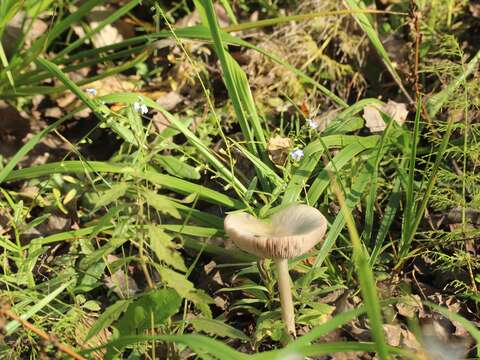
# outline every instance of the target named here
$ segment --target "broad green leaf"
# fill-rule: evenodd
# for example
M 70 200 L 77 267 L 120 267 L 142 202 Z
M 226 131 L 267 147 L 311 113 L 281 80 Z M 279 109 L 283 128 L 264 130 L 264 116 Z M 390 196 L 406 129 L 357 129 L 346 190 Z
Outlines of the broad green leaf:
M 194 286 L 184 275 L 167 268 L 161 268 L 158 270 L 163 283 L 167 286 L 177 291 L 177 292 L 182 298 L 186 298 L 190 292 L 194 291 Z
M 124 196 L 129 186 L 127 183 L 122 182 L 120 183 L 116 183 L 109 189 L 98 194 L 98 197 L 95 202 L 95 208 L 97 209 L 104 206 L 108 205 L 113 202 L 117 200 L 121 197 Z
M 152 290 L 129 303 L 125 313 L 115 325 L 121 335 L 134 335 L 142 332 L 146 329 L 157 327 L 162 324 L 170 317 L 177 313 L 181 305 L 182 299 L 175 290 L 169 289 Z
M 170 174 L 177 177 L 197 180 L 200 179 L 200 174 L 197 169 L 189 165 L 184 161 L 181 160 L 176 157 L 168 155 L 158 155 L 153 159 L 157 162 Z
M 180 219 L 181 216 L 175 205 L 175 203 L 168 197 L 149 190 L 147 189 L 142 190 L 142 194 L 147 204 L 162 213 L 171 216 L 176 219 Z
M 166 268 L 159 268 L 158 271 L 162 280 L 165 284 L 167 286 L 173 289 L 183 298 L 185 298 L 193 302 L 202 312 L 202 313 L 208 317 L 211 317 L 211 313 L 209 308 L 207 304 L 212 303 L 213 299 L 203 291 L 194 288 L 194 285 L 183 275 L 170 269 Z
M 127 308 L 132 301 L 133 300 L 118 300 L 107 308 L 104 311 L 97 320 L 92 326 L 86 336 L 84 340 L 85 344 L 91 338 L 97 334 L 102 330 L 109 326 L 120 317 L 120 316 Z
M 210 319 L 212 318 L 212 314 L 210 308 L 208 304 L 214 303 L 214 300 L 204 291 L 200 289 L 193 289 L 195 290 L 189 292 L 185 298 L 191 301 L 192 301 L 195 305 L 202 313 L 206 318 Z

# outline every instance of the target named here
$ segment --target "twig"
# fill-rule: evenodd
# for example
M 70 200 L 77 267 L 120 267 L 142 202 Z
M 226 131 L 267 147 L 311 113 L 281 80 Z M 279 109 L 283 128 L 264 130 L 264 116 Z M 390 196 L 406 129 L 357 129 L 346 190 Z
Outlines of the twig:
M 0 310 L 0 315 L 3 317 L 7 317 L 17 321 L 25 328 L 31 331 L 36 334 L 40 337 L 52 344 L 56 347 L 62 352 L 74 359 L 81 360 L 87 360 L 86 358 L 80 355 L 75 352 L 70 348 L 62 343 L 52 335 L 50 335 L 35 326 L 29 322 L 23 319 L 16 314 L 10 310 L 4 305 Z

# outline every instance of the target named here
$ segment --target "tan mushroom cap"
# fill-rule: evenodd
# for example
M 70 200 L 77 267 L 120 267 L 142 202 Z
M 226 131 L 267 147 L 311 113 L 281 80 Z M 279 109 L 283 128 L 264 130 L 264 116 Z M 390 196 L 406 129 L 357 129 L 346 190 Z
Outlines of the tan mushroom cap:
M 245 212 L 227 215 L 224 222 L 225 231 L 237 246 L 244 251 L 251 253 L 263 258 L 281 259 L 282 258 L 291 258 L 305 254 L 324 238 L 327 227 L 327 222 L 324 216 L 315 208 L 305 205 L 292 205 L 274 214 L 269 220 L 260 220 Z

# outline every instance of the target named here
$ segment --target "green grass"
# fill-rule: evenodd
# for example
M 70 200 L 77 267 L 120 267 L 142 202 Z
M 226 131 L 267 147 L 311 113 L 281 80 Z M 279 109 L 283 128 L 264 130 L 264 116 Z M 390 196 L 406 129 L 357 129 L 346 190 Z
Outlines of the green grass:
M 414 272 L 422 254 L 440 273 L 454 278 L 437 289 L 434 276 L 423 276 L 419 282 L 428 282 L 437 298 L 425 294 L 424 309 L 462 326 L 472 337 L 471 355 L 478 352 L 479 334 L 472 319 L 480 298 L 477 289 L 479 263 L 468 240 L 479 236 L 478 223 L 468 217 L 480 204 L 477 168 L 480 151 L 476 118 L 479 109 L 478 50 L 459 46 L 461 37 L 470 46 L 468 22 L 460 23 L 461 1 L 433 2 L 431 7 L 418 3 L 421 19 L 420 78 L 423 94 L 415 94 L 402 66 L 385 44 L 388 35 L 409 41 L 408 1 L 401 1 L 384 12 L 356 0 L 345 1 L 345 8 L 329 0 L 324 10 L 298 14 L 286 5 L 261 1 L 219 2 L 232 25 L 220 26 L 223 16 L 211 0 L 193 1 L 202 23 L 184 28 L 173 23 L 191 10 L 184 1 L 169 7 L 132 0 L 116 7 L 92 29 L 87 19 L 99 1 L 47 1 L 41 4 L 29 0 L 24 3 L 5 1 L 0 4 L 0 37 L 6 36 L 8 22 L 23 9 L 27 15 L 12 51 L 0 45 L 0 98 L 28 112 L 35 106 L 31 96 L 43 96 L 52 103 L 67 90 L 78 100 L 76 108 L 35 132 L 16 149 L 15 155 L 0 159 L 0 271 L 2 330 L 1 356 L 15 358 L 48 356 L 59 357 L 58 343 L 63 343 L 88 359 L 95 352 L 105 358 L 181 358 L 190 351 L 196 359 L 278 359 L 293 354 L 316 356 L 345 352 L 375 353 L 379 359 L 425 358 L 421 329 L 414 325 L 420 312 L 408 319 L 398 315 L 396 306 L 413 293 L 424 296 Z M 325 240 L 308 254 L 289 262 L 297 322 L 305 332 L 287 344 L 283 335 L 273 261 L 261 260 L 232 246 L 222 228 L 225 213 L 242 210 L 263 218 L 292 203 L 304 203 L 322 210 L 329 223 Z M 321 56 L 300 71 L 267 47 L 270 40 L 297 31 L 308 43 L 333 20 L 341 24 L 320 41 Z M 252 86 L 254 53 L 267 61 L 275 82 L 279 74 L 296 80 L 309 106 L 309 114 L 303 113 L 297 99 L 267 83 L 263 89 Z M 381 106 L 391 99 L 408 103 L 410 112 L 406 123 L 401 127 L 389 113 L 380 114 L 387 125 L 382 133 L 370 134 L 361 116 L 365 106 Z M 358 92 L 344 99 L 345 90 L 317 62 L 331 59 L 356 69 L 351 74 L 374 77 L 366 93 Z M 67 129 L 81 122 L 93 124 L 67 145 L 69 150 L 43 164 L 31 165 L 24 160 L 50 138 L 68 139 Z M 89 83 L 118 75 L 134 77 L 140 90 L 96 96 L 86 92 Z M 135 23 L 137 35 L 100 48 L 92 46 L 91 37 L 115 25 L 119 19 Z M 167 111 L 154 100 L 155 85 L 161 83 L 159 89 L 182 92 L 186 105 Z M 387 326 L 401 326 L 421 342 L 417 349 L 391 343 Z M 115 139 L 115 148 L 108 160 L 94 160 L 86 145 L 104 146 L 102 137 Z M 53 12 L 47 31 L 25 45 L 31 22 Z M 277 135 L 291 140 L 292 147 L 283 149 L 285 162 L 279 163 L 272 157 L 270 139 Z M 46 341 L 6 315 L 6 308 L 53 337 Z M 463 305 L 459 314 L 432 300 L 451 296 Z M 369 339 L 359 339 L 344 331 L 353 324 L 365 330 Z M 308 127 L 307 118 L 325 121 L 330 120 L 321 133 Z M 458 206 L 461 218 L 449 228 L 444 219 Z M 257 8 L 273 16 L 252 21 L 249 16 Z M 338 290 L 348 306 L 343 309 L 339 300 L 323 302 L 323 296 L 334 297 Z M 348 37 L 362 34 L 356 50 L 348 49 Z M 158 113 L 168 125 L 159 131 L 151 114 Z M 302 149 L 305 156 L 297 161 L 290 156 L 292 149 Z M 87 31 L 80 37 L 71 30 L 73 25 L 83 25 Z M 151 112 L 143 117 L 136 109 L 144 104 Z M 376 73 L 368 63 L 376 60 L 383 67 Z M 78 113 L 90 110 L 90 118 L 78 120 Z M 334 332 L 339 336 L 333 342 L 324 340 Z M 80 80 L 77 71 L 90 70 Z

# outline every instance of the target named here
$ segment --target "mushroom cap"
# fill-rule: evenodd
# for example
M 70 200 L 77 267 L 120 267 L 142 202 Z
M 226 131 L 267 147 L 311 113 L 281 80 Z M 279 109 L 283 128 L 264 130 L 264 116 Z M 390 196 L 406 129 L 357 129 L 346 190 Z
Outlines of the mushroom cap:
M 233 241 L 240 249 L 263 258 L 271 258 L 275 259 L 284 258 L 291 258 L 305 254 L 318 243 L 322 240 L 326 232 L 327 226 L 327 221 L 320 211 L 310 206 L 294 204 L 276 213 L 268 220 L 261 220 L 245 212 L 227 215 L 224 222 L 225 231 Z

